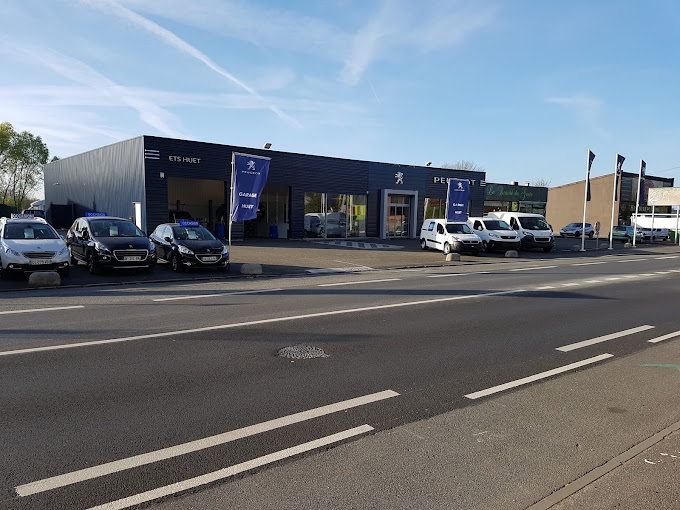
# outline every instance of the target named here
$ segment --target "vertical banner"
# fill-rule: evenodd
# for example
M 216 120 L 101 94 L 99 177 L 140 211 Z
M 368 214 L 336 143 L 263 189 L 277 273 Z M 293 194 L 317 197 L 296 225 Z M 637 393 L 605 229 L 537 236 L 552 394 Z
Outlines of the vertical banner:
M 591 200 L 590 177 L 591 167 L 593 162 L 595 158 L 595 154 L 589 149 L 588 154 L 587 168 L 585 184 L 585 195 L 584 199 L 583 220 L 581 236 L 582 240 L 581 251 L 585 251 L 585 230 L 586 216 L 587 202 Z
M 609 238 L 609 250 L 613 249 L 613 233 L 615 210 L 615 205 L 618 198 L 618 190 L 619 180 L 622 173 L 622 165 L 626 158 L 618 154 L 616 156 L 616 163 L 614 175 L 613 197 L 612 204 L 611 222 Z M 618 224 L 618 212 L 616 212 L 617 222 Z
M 465 222 L 468 218 L 467 210 L 470 190 L 470 184 L 468 180 L 451 178 L 449 181 L 447 196 L 446 217 L 446 222 Z
M 640 167 L 638 183 L 638 187 L 636 201 L 635 219 L 633 241 L 633 246 L 636 246 L 637 227 L 639 211 L 639 206 L 644 204 L 645 186 L 644 182 L 645 178 L 646 164 L 641 158 L 640 163 Z
M 256 218 L 261 193 L 266 183 L 271 158 L 267 158 L 238 153 L 232 153 L 232 188 L 231 221 L 243 221 Z

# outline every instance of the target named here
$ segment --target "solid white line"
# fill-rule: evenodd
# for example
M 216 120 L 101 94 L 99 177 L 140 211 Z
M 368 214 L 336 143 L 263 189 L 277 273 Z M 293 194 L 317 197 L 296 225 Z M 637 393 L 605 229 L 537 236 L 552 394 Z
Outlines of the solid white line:
M 428 278 L 439 278 L 446 277 L 459 276 L 463 276 L 481 274 L 489 274 L 489 272 L 481 271 L 483 272 L 458 273 L 451 273 L 435 275 L 427 275 Z
M 611 354 L 606 353 L 585 360 L 554 369 L 500 385 L 473 393 L 465 395 L 466 398 L 475 399 L 486 396 L 512 388 L 542 379 L 571 370 L 609 358 L 614 356 Z
M 601 283 L 601 281 L 599 280 L 587 280 L 582 283 Z
M 560 284 L 564 287 L 570 287 L 577 286 L 581 283 L 575 282 L 570 282 L 572 283 L 568 283 Z
M 338 286 L 349 285 L 361 284 L 370 283 L 384 282 L 397 281 L 401 281 L 401 278 L 393 278 L 391 279 L 385 279 L 367 280 L 363 281 L 345 282 L 338 283 L 320 284 L 317 286 L 322 287 Z
M 0 351 L 0 356 L 5 356 L 40 352 L 125 342 L 145 339 L 158 338 L 210 331 L 213 331 L 257 325 L 321 317 L 387 309 L 436 303 L 448 302 L 460 300 L 517 294 L 526 291 L 523 289 L 512 290 L 432 299 L 383 305 L 379 305 L 350 309 L 344 309 L 332 311 L 266 319 L 183 330 L 172 331 L 127 337 L 49 346 L 8 351 Z
M 655 272 L 655 274 L 668 274 L 671 272 L 669 271 L 659 271 Z
M 673 256 L 669 256 L 657 257 L 654 259 L 658 260 L 669 259 L 674 259 L 680 257 L 677 255 Z
M 542 287 L 538 287 L 534 290 L 544 290 L 552 289 L 556 288 L 553 286 L 544 286 Z
M 640 276 L 655 276 L 655 274 L 653 273 L 644 273 L 640 274 Z
M 524 268 L 519 268 L 511 269 L 508 271 L 521 271 L 536 270 L 554 268 L 559 267 L 555 265 L 551 266 L 532 267 Z
M 9 314 L 28 313 L 50 311 L 66 310 L 84 308 L 84 305 L 78 305 L 76 306 L 70 306 L 56 307 L 36 309 L 27 309 L 7 311 L 0 311 L 0 314 Z
M 607 281 L 613 281 L 622 279 L 622 277 L 609 277 L 604 279 Z
M 654 326 L 646 325 L 641 326 L 618 332 L 602 336 L 576 343 L 571 344 L 557 348 L 558 351 L 567 352 L 584 347 L 629 335 L 655 328 Z
M 679 331 L 672 333 L 648 340 L 649 343 L 657 343 L 668 339 L 673 338 L 680 336 L 680 331 Z
M 570 264 L 573 266 L 583 266 L 592 265 L 605 264 L 609 262 L 607 261 L 601 261 L 597 262 L 592 262 L 580 263 Z
M 617 263 L 633 262 L 638 261 L 644 261 L 647 259 L 643 258 L 640 258 L 636 259 L 632 259 L 620 260 L 614 261 Z
M 227 293 L 218 293 L 201 295 L 181 296 L 172 297 L 166 298 L 162 298 L 152 299 L 152 301 L 157 302 L 171 301 L 175 300 L 192 299 L 229 296 L 250 294 L 271 292 L 282 291 L 282 288 L 277 288 L 273 289 L 254 290 L 244 291 L 238 291 Z
M 333 444 L 375 430 L 370 425 L 363 425 L 348 430 L 321 438 L 238 464 L 203 475 L 141 493 L 88 509 L 91 510 L 120 510 L 201 486 L 213 482 L 227 478 L 274 462 Z
M 18 495 L 23 497 L 47 491 L 95 478 L 160 461 L 227 443 L 286 426 L 390 398 L 400 395 L 390 389 L 380 392 L 351 399 L 309 410 L 220 434 L 147 453 L 40 480 L 19 486 L 15 488 Z

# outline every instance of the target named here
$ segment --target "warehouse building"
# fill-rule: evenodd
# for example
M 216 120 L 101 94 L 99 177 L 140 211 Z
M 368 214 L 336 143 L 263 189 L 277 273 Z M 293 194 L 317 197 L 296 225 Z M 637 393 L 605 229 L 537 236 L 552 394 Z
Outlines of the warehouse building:
M 485 173 L 327 157 L 149 136 L 141 136 L 46 164 L 44 168 L 46 219 L 59 228 L 69 227 L 74 218 L 93 212 L 133 218 L 146 233 L 153 231 L 158 224 L 181 218 L 195 218 L 219 235 L 223 234 L 228 218 L 232 152 L 271 158 L 268 180 L 261 197 L 257 218 L 232 225 L 234 239 L 254 237 L 293 238 L 315 237 L 322 238 L 417 238 L 424 217 L 444 217 L 448 178 L 466 179 L 470 181 L 470 198 L 467 211 L 472 215 L 483 215 L 485 194 Z

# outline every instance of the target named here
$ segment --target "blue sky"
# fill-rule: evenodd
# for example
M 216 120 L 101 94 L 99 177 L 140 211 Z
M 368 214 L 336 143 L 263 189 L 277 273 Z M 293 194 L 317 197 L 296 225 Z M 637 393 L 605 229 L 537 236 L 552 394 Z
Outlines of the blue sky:
M 250 0 L 0 0 L 3 30 L 0 39 L 0 120 L 43 137 L 53 155 L 64 157 L 144 134 L 255 147 L 271 141 L 274 150 L 418 165 L 431 161 L 434 167 L 467 159 L 483 167 L 490 182 L 547 180 L 554 186 L 584 179 L 588 148 L 596 154 L 592 177 L 613 172 L 616 152 L 625 156 L 624 171 L 638 172 L 640 157 L 647 161 L 647 174 L 680 179 L 680 65 L 680 1 L 630 1 L 454 0 L 332 0 L 273 2 Z

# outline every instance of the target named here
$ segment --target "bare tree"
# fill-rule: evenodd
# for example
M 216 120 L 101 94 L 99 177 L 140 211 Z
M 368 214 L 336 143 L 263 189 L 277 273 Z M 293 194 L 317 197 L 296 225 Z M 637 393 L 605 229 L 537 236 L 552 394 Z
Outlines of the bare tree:
M 534 179 L 532 182 L 532 186 L 539 187 L 550 187 L 552 181 L 544 178 L 537 178 L 539 179 Z
M 471 161 L 467 160 L 460 160 L 453 164 L 446 163 L 440 168 L 450 169 L 463 170 L 467 171 L 484 172 L 485 168 Z

